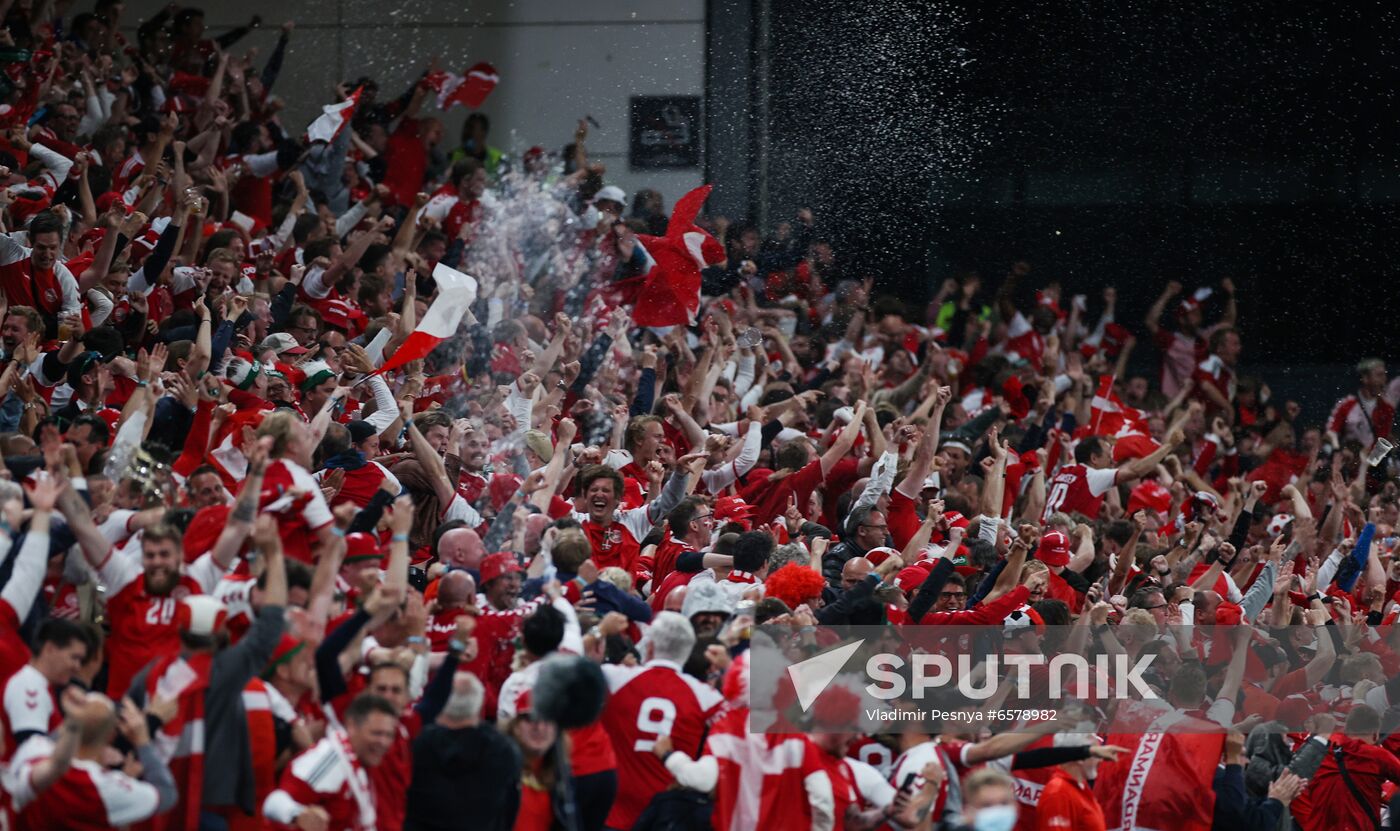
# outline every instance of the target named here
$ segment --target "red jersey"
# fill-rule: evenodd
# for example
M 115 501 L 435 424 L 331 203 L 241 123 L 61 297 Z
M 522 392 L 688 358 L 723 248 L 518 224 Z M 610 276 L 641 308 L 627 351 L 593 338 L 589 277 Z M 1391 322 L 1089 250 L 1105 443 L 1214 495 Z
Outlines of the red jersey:
M 464 469 L 460 472 L 457 491 L 468 503 L 475 504 L 487 487 L 487 480 L 479 474 Z
M 295 759 L 284 769 L 278 787 L 264 802 L 264 814 L 274 828 L 291 828 L 296 806 L 319 806 L 329 815 L 328 828 L 338 831 L 364 831 L 376 827 L 376 809 L 374 791 L 371 787 L 368 774 L 351 756 L 340 733 L 334 730 L 318 743 Z
M 584 776 L 615 769 L 617 764 L 611 740 L 600 719 L 583 727 L 567 731 L 571 773 L 575 776 Z M 497 712 L 497 723 L 506 724 L 518 714 L 520 708 L 528 698 L 538 676 L 539 661 L 528 665 L 512 674 L 501 687 Z
M 1042 366 L 1046 344 L 1044 336 L 1033 328 L 1024 315 L 1017 311 L 1008 326 L 1006 348 L 1006 357 L 1014 363 L 1019 359 L 1025 361 L 1033 367 Z
M 353 503 L 359 508 L 364 508 L 386 480 L 392 480 L 397 484 L 396 478 L 385 468 L 377 462 L 371 461 L 354 470 L 345 470 L 345 477 L 342 486 L 330 504 L 331 508 L 347 502 Z M 314 476 L 317 482 L 321 482 L 329 471 L 324 469 L 316 472 Z
M 32 665 L 27 664 L 5 681 L 3 693 L 3 709 L 0 713 L 0 717 L 3 721 L 5 743 L 4 758 L 8 759 L 21 744 L 16 738 L 22 735 L 35 733 L 45 735 L 58 728 L 62 721 L 62 715 L 48 680 Z
M 107 611 L 111 630 L 106 649 L 109 661 L 107 690 L 115 700 L 126 693 L 134 676 L 154 658 L 177 653 L 181 647 L 174 618 L 180 601 L 189 595 L 206 593 L 214 588 L 222 574 L 209 554 L 202 555 L 177 582 L 167 595 L 155 595 L 148 593 L 139 557 L 110 553 L 98 570 L 107 590 Z
M 394 743 L 379 764 L 370 770 L 371 788 L 375 796 L 378 818 L 376 831 L 401 831 L 405 819 L 406 805 L 404 797 L 408 790 L 412 777 L 412 743 L 422 728 L 421 716 L 415 711 L 411 711 L 400 718 L 398 730 Z
M 857 759 L 869 765 L 887 779 L 892 771 L 895 756 L 894 751 L 887 746 L 878 742 L 867 736 L 859 736 L 852 743 L 848 749 L 847 755 L 851 758 Z
M 26 642 L 19 633 L 21 622 L 15 610 L 8 601 L 0 598 L 0 678 L 8 678 L 27 664 L 31 657 L 31 653 Z
M 1071 464 L 1060 467 L 1048 484 L 1048 492 L 1041 522 L 1046 523 L 1054 512 L 1079 513 L 1092 519 L 1098 516 L 1104 496 L 1116 483 L 1117 470 L 1108 468 L 1097 469 L 1081 464 Z
M 633 509 L 616 511 L 612 522 L 605 526 L 592 521 L 587 514 L 575 512 L 573 517 L 578 520 L 590 543 L 593 563 L 600 569 L 614 566 L 622 568 L 635 578 L 651 579 L 650 564 L 641 563 L 641 550 L 640 541 L 650 533 L 654 525 L 647 505 Z M 638 579 L 638 585 L 646 580 Z
M 33 767 L 52 755 L 54 744 L 47 736 L 34 736 L 20 748 L 13 763 L 10 789 L 15 808 L 19 813 L 19 826 L 37 831 L 109 831 L 143 822 L 156 814 L 160 796 L 154 786 L 132 778 L 119 770 L 109 769 L 97 762 L 75 759 L 66 773 L 41 794 L 35 794 L 30 785 Z
M 683 553 L 695 551 L 689 544 L 671 537 L 668 532 L 666 537 L 657 548 L 654 560 L 652 575 L 656 584 L 662 583 L 671 572 L 675 570 L 677 559 Z
M 461 607 L 453 607 L 438 611 L 429 616 L 425 633 L 432 652 L 446 652 L 453 634 L 455 632 L 457 619 L 468 613 Z
M 1216 409 L 1216 404 L 1201 391 L 1207 386 L 1212 387 L 1228 401 L 1235 401 L 1236 380 L 1233 372 L 1218 355 L 1211 355 L 1198 365 L 1192 376 L 1197 381 L 1197 391 L 1194 396 L 1205 404 L 1208 412 Z
M 318 531 L 332 522 L 333 518 L 317 480 L 296 462 L 285 459 L 278 459 L 268 464 L 263 480 L 259 501 L 259 511 L 276 514 L 285 556 L 310 564 L 314 563 L 312 544 Z M 293 497 L 289 491 L 299 490 L 301 495 Z
M 6 235 L 0 235 L 0 284 L 11 306 L 24 305 L 37 309 L 46 320 L 52 322 L 64 308 L 77 312 L 81 304 L 77 281 L 65 265 L 57 262 L 51 269 L 41 270 L 34 268 L 31 258 L 31 249 L 25 248 Z
M 658 736 L 669 735 L 675 748 L 697 759 L 706 724 L 717 712 L 724 699 L 715 689 L 682 672 L 679 666 L 664 660 L 655 660 L 644 666 L 602 665 L 612 693 L 604 710 L 602 724 L 611 738 L 618 765 L 618 779 L 627 785 L 619 790 L 605 825 L 612 828 L 631 828 L 654 796 L 671 785 L 674 779 L 652 751 Z
M 748 709 L 742 708 L 730 712 L 716 724 L 705 745 L 706 754 L 717 757 L 719 772 L 715 795 L 713 821 L 716 831 L 748 831 L 752 829 L 791 829 L 812 827 L 816 792 L 825 791 L 823 810 L 832 812 L 830 783 L 821 760 L 822 753 L 807 737 L 799 734 L 761 734 L 748 732 Z
M 473 637 L 477 645 L 477 657 L 470 662 L 460 666 L 460 670 L 470 672 L 478 678 L 486 689 L 484 711 L 488 719 L 495 716 L 497 694 L 506 679 L 511 675 L 515 652 L 515 643 L 524 619 L 532 614 L 547 598 L 543 595 L 509 610 L 497 610 L 486 604 L 479 615 Z
M 1057 769 L 1041 793 L 1036 812 L 1037 822 L 1035 827 L 1039 831 L 1063 831 L 1068 828 L 1077 831 L 1106 831 L 1105 818 L 1092 790 L 1086 785 L 1077 781 L 1063 770 Z
M 768 478 L 755 479 L 744 488 L 740 495 L 753 507 L 751 518 L 754 529 L 764 525 L 776 517 L 782 516 L 787 509 L 791 498 L 795 495 L 799 508 L 805 508 L 812 493 L 823 481 L 820 460 L 814 459 L 801 469 L 775 482 L 770 482 Z
M 1078 614 L 1085 598 L 1078 592 L 1060 575 L 1050 571 L 1048 577 L 1046 593 L 1047 597 L 1065 602 L 1073 614 Z
M 428 152 L 420 135 L 421 120 L 405 117 L 389 138 L 386 158 L 390 160 L 382 183 L 391 190 L 392 204 L 411 206 L 418 191 L 423 185 L 428 163 Z

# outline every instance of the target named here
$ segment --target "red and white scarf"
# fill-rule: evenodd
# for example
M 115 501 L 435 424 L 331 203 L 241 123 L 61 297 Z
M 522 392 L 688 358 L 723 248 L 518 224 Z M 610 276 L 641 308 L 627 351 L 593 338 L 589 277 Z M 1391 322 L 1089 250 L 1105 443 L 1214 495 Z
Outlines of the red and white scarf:
M 377 818 L 374 797 L 370 787 L 368 777 L 349 741 L 347 732 L 334 720 L 334 715 L 330 706 L 326 705 L 325 709 L 334 724 L 329 733 L 335 739 L 332 746 L 340 762 L 347 766 L 346 784 L 359 809 L 359 831 L 376 831 Z
M 176 715 L 164 724 L 154 739 L 157 749 L 168 763 L 185 810 L 170 812 L 168 827 L 172 831 L 195 831 L 199 826 L 204 771 L 205 731 L 205 702 L 213 656 L 207 653 L 199 653 L 185 657 L 177 655 L 161 658 L 151 670 L 146 679 L 147 701 L 156 697 L 177 701 Z

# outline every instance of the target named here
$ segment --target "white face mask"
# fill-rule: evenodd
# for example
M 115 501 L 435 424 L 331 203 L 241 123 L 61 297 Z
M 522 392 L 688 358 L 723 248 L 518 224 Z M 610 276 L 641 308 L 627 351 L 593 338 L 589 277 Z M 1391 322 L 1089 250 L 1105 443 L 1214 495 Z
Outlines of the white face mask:
M 1015 826 L 1017 818 L 1017 807 L 1013 805 L 999 805 L 982 809 L 973 817 L 972 826 L 975 831 L 1010 831 Z

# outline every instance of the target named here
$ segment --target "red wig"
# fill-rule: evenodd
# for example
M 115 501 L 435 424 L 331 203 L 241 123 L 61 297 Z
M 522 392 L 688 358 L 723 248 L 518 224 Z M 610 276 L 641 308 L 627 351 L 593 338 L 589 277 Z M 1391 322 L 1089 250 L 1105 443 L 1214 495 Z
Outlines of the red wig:
M 795 609 L 799 606 L 821 595 L 826 584 L 822 576 L 808 567 L 789 562 L 767 578 L 765 582 L 765 595 L 781 600 L 791 609 Z

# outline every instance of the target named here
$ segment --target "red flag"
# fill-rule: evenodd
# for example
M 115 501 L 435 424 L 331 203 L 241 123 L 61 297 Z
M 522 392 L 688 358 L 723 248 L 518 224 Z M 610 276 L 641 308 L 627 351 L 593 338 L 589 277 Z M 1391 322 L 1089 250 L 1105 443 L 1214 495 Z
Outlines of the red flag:
M 438 105 L 440 109 L 447 110 L 459 103 L 473 109 L 478 109 L 499 82 L 499 76 L 495 68 L 489 63 L 480 62 L 468 69 L 464 75 L 440 71 L 430 73 L 425 80 L 429 87 L 438 92 Z
M 363 87 L 357 87 L 347 99 L 336 104 L 323 106 L 323 114 L 308 126 L 306 136 L 309 142 L 323 141 L 328 143 L 334 140 L 353 118 Z
M 1148 430 L 1145 423 L 1146 414 L 1139 410 L 1124 405 L 1113 390 L 1114 378 L 1110 375 L 1102 375 L 1100 379 L 1099 387 L 1092 400 L 1091 405 L 1090 433 L 1100 435 L 1127 435 L 1135 433 L 1147 434 Z M 1125 426 L 1133 429 L 1124 432 Z
M 409 362 L 424 358 L 440 343 L 456 334 L 463 319 L 476 299 L 477 284 L 474 278 L 440 263 L 434 269 L 433 276 L 438 288 L 438 294 L 415 329 L 388 360 L 372 374 L 379 374 L 391 371 Z
M 633 320 L 638 326 L 657 327 L 688 325 L 693 322 L 699 307 L 702 268 L 724 261 L 725 256 L 722 246 L 710 235 L 695 225 L 695 219 L 713 186 L 705 185 L 691 191 L 678 200 L 673 211 L 665 236 L 638 235 L 638 239 L 654 264 L 644 276 L 633 311 Z
M 1179 711 L 1161 709 L 1146 702 L 1123 702 L 1107 743 L 1131 749 L 1116 762 L 1102 762 L 1099 767 L 1094 792 L 1104 811 L 1106 827 L 1112 831 L 1128 831 L 1135 828 L 1179 829 L 1183 831 L 1208 831 L 1212 827 L 1214 803 L 1213 779 L 1223 750 L 1224 727 L 1187 716 Z

